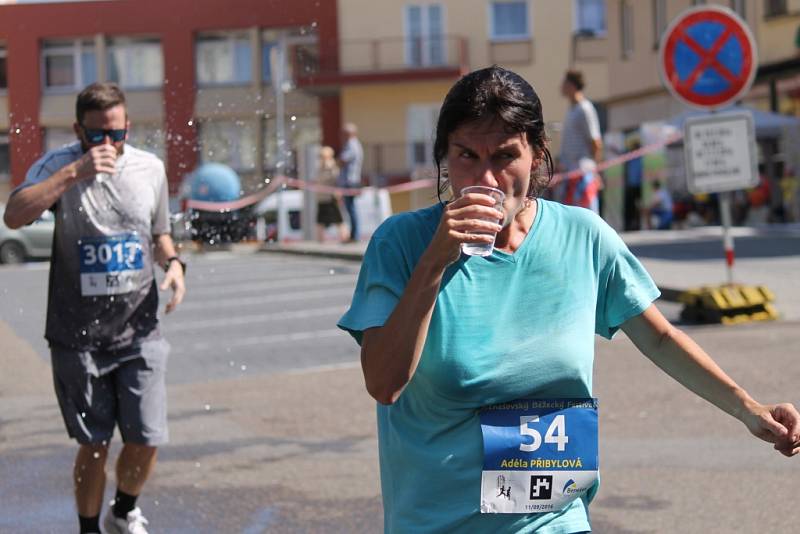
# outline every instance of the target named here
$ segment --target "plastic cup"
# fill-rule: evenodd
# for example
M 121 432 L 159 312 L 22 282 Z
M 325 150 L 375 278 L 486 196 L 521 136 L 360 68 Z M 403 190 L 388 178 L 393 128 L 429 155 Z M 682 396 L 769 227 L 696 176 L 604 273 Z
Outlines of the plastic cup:
M 491 235 L 493 239 L 491 243 L 462 243 L 461 247 L 464 254 L 471 256 L 481 256 L 483 257 L 491 255 L 494 247 L 494 242 L 497 232 L 475 232 L 482 234 Z M 495 188 L 484 186 L 470 186 L 462 189 L 460 193 L 463 196 L 469 193 L 475 193 L 487 195 L 495 199 L 495 206 L 502 211 L 502 206 L 506 195 L 500 190 Z M 491 218 L 482 219 L 497 223 L 497 219 Z

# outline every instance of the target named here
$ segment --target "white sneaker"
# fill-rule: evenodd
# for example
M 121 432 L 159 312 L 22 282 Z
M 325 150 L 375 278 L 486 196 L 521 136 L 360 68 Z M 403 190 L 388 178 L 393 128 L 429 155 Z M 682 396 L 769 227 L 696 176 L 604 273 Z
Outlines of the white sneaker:
M 147 519 L 143 516 L 141 511 L 138 507 L 127 513 L 126 519 L 118 518 L 114 515 L 112 510 L 109 510 L 105 517 L 103 525 L 106 534 L 147 534 L 145 527 L 148 523 Z

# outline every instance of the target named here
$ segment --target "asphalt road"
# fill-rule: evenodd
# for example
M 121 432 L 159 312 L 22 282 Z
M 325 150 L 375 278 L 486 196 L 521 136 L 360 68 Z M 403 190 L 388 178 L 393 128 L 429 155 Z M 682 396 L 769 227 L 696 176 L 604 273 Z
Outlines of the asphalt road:
M 337 260 L 220 251 L 192 256 L 187 274 L 187 296 L 177 313 L 161 317 L 162 331 L 172 346 L 169 383 L 190 383 L 349 362 L 353 361 L 353 345 L 334 325 L 346 309 L 352 293 L 359 267 L 357 263 Z M 40 262 L 21 267 L 0 267 L 0 316 L 45 359 L 50 358 L 46 343 L 42 338 L 49 264 Z M 168 294 L 164 293 L 161 300 L 166 301 Z
M 179 533 L 258 532 L 370 533 L 382 530 L 373 401 L 364 393 L 355 344 L 333 324 L 348 303 L 359 264 L 353 262 L 293 256 L 221 252 L 194 257 L 189 272 L 189 295 L 182 308 L 164 320 L 164 333 L 173 346 L 169 372 L 171 443 L 161 450 L 158 470 L 139 501 L 155 532 Z M 597 341 L 595 393 L 600 399 L 602 488 L 591 510 L 595 533 L 795 532 L 799 519 L 800 465 L 750 437 L 738 422 L 681 389 L 639 354 L 622 335 L 612 341 Z M 47 272 L 44 264 L 0 269 L 0 533 L 77 531 L 69 479 L 74 447 L 66 438 L 54 399 L 42 333 Z M 731 327 L 690 327 L 686 330 L 756 397 L 765 401 L 789 400 L 798 404 L 800 322 L 787 321 Z M 790 255 L 776 260 L 800 262 L 800 256 Z M 687 273 L 694 269 L 689 259 L 681 260 Z M 113 473 L 109 470 L 109 499 L 113 488 Z

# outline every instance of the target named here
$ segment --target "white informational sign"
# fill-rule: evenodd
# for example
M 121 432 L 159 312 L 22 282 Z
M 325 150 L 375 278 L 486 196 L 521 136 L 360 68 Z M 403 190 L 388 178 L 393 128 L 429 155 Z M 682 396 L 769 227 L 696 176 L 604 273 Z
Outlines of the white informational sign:
M 757 158 L 754 124 L 751 114 L 743 112 L 713 114 L 688 118 L 684 125 L 684 148 L 686 164 L 687 188 L 691 193 L 715 193 L 750 188 L 758 185 Z

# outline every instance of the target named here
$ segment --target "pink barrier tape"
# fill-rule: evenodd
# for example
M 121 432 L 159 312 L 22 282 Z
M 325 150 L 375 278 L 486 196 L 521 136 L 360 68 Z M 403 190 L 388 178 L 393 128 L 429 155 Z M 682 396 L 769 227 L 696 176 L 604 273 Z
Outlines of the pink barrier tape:
M 683 138 L 683 133 L 679 132 L 658 142 L 650 144 L 635 150 L 621 154 L 613 158 L 605 160 L 597 164 L 597 171 L 599 172 L 637 158 L 649 153 L 656 151 Z M 574 169 L 567 172 L 555 173 L 549 187 L 555 186 L 563 180 L 581 177 L 582 173 L 581 169 Z
M 188 200 L 186 204 L 187 209 L 221 212 L 238 210 L 260 202 L 268 196 L 274 193 L 281 186 L 286 185 L 300 189 L 306 189 L 320 193 L 338 194 L 342 196 L 356 196 L 360 194 L 360 190 L 327 186 L 283 176 L 278 176 L 273 179 L 266 188 L 256 193 L 248 195 L 234 201 L 220 202 Z M 391 193 L 401 192 L 430 187 L 436 184 L 436 179 L 423 179 L 387 187 L 379 188 Z
M 321 185 L 311 182 L 290 178 L 285 178 L 286 184 L 299 189 L 305 189 L 316 192 L 335 194 L 339 194 L 343 196 L 356 196 L 360 194 L 360 189 L 334 187 Z M 377 188 L 392 193 L 401 192 L 429 187 L 436 184 L 436 179 L 420 179 L 396 185 Z
M 263 190 L 236 200 L 227 202 L 216 202 L 192 200 L 188 200 L 186 205 L 188 209 L 223 212 L 237 210 L 257 203 L 261 201 L 284 185 L 320 193 L 337 194 L 344 196 L 356 196 L 360 194 L 359 189 L 344 188 L 328 186 L 284 176 L 276 176 Z M 598 172 L 624 163 L 660 149 L 683 138 L 683 133 L 678 133 L 665 139 L 601 162 L 597 166 Z M 437 186 L 436 178 L 428 178 L 380 188 L 390 193 L 397 193 Z M 579 169 L 575 169 L 568 172 L 555 173 L 549 187 L 555 186 L 563 180 L 580 177 L 583 172 Z
M 234 201 L 220 202 L 192 200 L 188 200 L 186 204 L 187 209 L 191 209 L 203 211 L 215 211 L 220 212 L 237 210 L 258 203 L 275 191 L 285 183 L 286 177 L 280 176 L 275 178 L 262 190 L 256 193 L 241 198 Z

